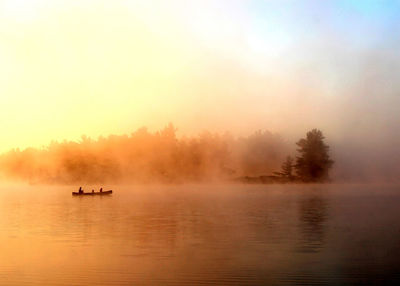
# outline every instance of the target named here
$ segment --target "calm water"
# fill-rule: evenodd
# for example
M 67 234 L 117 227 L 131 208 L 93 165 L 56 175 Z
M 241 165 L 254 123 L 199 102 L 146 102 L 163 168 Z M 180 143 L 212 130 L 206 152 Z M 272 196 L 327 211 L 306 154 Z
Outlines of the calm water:
M 400 186 L 354 186 L 330 185 L 326 186 L 223 186 L 113 187 L 116 193 L 109 197 L 72 197 L 69 187 L 4 187 L 0 189 L 0 285 L 248 285 L 281 284 L 287 285 L 390 284 L 400 281 Z

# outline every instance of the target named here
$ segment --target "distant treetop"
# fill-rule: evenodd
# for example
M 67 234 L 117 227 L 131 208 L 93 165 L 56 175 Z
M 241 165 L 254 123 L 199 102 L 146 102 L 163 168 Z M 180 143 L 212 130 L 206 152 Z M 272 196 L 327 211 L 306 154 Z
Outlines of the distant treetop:
M 318 182 L 327 181 L 329 178 L 329 171 L 332 166 L 334 161 L 330 159 L 329 152 L 329 146 L 323 142 L 325 138 L 320 130 L 314 129 L 306 133 L 306 138 L 302 138 L 296 143 L 299 148 L 296 150 L 300 153 L 296 160 L 295 168 L 298 177 L 301 181 L 308 182 Z

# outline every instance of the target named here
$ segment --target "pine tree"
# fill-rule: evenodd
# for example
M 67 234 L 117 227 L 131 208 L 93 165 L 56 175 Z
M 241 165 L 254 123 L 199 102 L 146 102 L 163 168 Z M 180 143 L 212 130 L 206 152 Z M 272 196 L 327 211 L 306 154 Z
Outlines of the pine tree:
M 289 181 L 292 181 L 294 177 L 293 174 L 293 159 L 291 156 L 287 156 L 286 160 L 283 163 L 281 167 L 281 172 L 275 172 L 275 174 Z
M 329 170 L 332 166 L 334 162 L 330 158 L 328 152 L 330 147 L 323 142 L 325 138 L 320 130 L 314 129 L 312 131 L 308 132 L 306 138 L 301 139 L 296 143 L 299 147 L 298 152 L 301 154 L 296 159 L 295 169 L 298 176 L 302 181 L 309 182 L 320 182 L 325 181 L 329 179 Z

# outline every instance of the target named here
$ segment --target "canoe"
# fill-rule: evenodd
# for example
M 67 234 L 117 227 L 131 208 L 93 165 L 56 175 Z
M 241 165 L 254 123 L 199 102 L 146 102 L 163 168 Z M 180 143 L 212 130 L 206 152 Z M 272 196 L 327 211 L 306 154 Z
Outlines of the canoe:
M 109 191 L 97 192 L 85 192 L 81 193 L 77 192 L 72 192 L 72 195 L 79 196 L 96 195 L 108 195 L 112 194 L 112 190 L 107 190 Z

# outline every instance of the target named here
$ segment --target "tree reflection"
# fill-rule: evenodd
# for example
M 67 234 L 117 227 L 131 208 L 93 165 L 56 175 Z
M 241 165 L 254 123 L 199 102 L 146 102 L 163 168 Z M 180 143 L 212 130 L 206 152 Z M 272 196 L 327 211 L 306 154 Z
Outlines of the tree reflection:
M 324 242 L 325 230 L 325 223 L 327 215 L 327 203 L 325 199 L 319 194 L 312 194 L 314 195 L 303 197 L 301 198 L 299 203 L 300 207 L 300 229 L 301 233 L 300 244 L 300 252 L 316 252 L 320 251 L 323 246 Z

